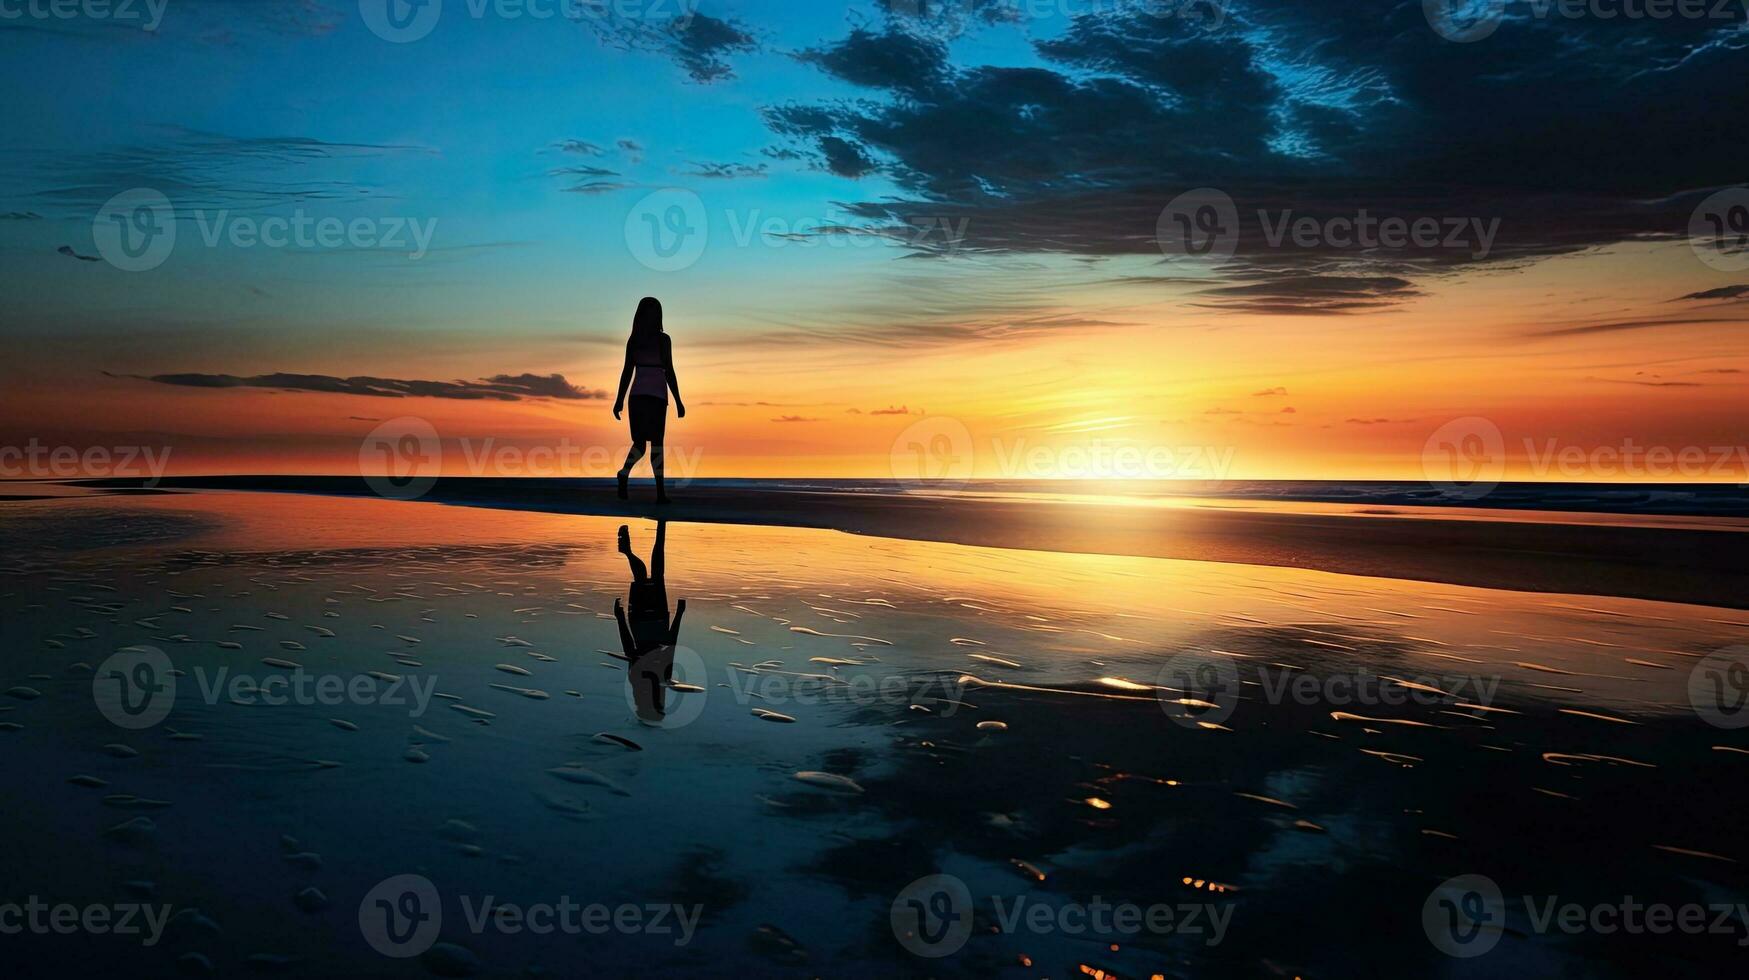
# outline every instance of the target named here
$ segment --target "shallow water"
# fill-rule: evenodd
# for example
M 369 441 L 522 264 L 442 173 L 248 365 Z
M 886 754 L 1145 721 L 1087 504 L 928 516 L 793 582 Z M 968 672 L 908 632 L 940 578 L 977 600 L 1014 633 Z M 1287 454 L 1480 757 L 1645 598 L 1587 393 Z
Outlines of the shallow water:
M 168 905 L 173 918 L 157 943 L 84 931 L 0 936 L 24 976 L 70 967 L 133 976 L 270 971 L 292 976 L 516 975 L 1111 976 L 1620 976 L 1712 973 L 1744 962 L 1749 912 L 1698 934 L 1559 929 L 1531 913 L 1555 905 L 1725 906 L 1749 900 L 1742 825 L 1749 733 L 1709 722 L 1690 700 L 1697 666 L 1745 637 L 1746 613 L 1643 601 L 1525 594 L 1237 565 L 980 549 L 805 530 L 675 524 L 665 528 L 665 608 L 686 601 L 676 649 L 640 653 L 657 593 L 635 589 L 616 520 L 296 496 L 206 493 L 0 504 L 4 812 L 1 903 Z M 1503 896 L 1484 910 L 1486 953 L 1454 958 L 1438 945 L 1444 881 L 1485 875 Z M 532 909 L 571 902 L 621 916 L 537 935 L 508 912 L 472 921 L 484 904 Z M 1101 908 L 1172 909 L 1173 926 L 1124 929 Z M 656 525 L 635 522 L 628 550 L 649 567 Z M 625 600 L 636 656 L 628 664 L 613 608 Z M 173 677 L 173 695 L 129 685 Z

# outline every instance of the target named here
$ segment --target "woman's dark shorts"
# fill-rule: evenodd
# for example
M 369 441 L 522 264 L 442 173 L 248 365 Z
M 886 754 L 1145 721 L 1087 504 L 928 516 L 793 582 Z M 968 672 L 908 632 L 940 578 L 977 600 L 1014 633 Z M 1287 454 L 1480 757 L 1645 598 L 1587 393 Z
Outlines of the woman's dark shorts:
M 629 417 L 632 441 L 637 442 L 651 442 L 660 443 L 664 441 L 666 417 L 668 404 L 665 399 L 644 395 L 634 395 L 629 398 Z

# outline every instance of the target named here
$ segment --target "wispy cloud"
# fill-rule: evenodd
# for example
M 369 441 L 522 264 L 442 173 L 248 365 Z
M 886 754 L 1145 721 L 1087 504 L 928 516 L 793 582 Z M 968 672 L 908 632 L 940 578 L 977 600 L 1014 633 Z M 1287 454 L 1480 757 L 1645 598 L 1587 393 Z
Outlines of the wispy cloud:
M 754 164 L 723 162 L 695 162 L 684 175 L 706 179 L 736 179 L 765 177 L 769 170 L 769 164 Z
M 579 400 L 601 400 L 607 398 L 605 390 L 580 388 L 569 383 L 563 375 L 501 374 L 476 380 L 436 381 L 394 379 L 364 376 L 343 378 L 325 375 L 277 373 L 243 377 L 225 374 L 185 373 L 142 376 L 103 372 L 108 377 L 129 378 L 176 386 L 203 388 L 260 388 L 284 391 L 358 395 L 376 397 L 425 397 L 466 400 L 518 401 L 525 398 Z
M 363 199 L 371 195 L 373 189 L 355 179 L 353 163 L 382 157 L 433 155 L 432 148 L 408 144 L 331 141 L 306 136 L 238 137 L 173 126 L 155 127 L 158 140 L 73 154 L 27 153 L 19 155 L 13 182 L 20 189 L 11 196 L 22 200 L 66 206 L 85 216 L 120 191 L 143 187 L 163 193 L 179 211 L 198 209 L 253 211 L 291 203 Z

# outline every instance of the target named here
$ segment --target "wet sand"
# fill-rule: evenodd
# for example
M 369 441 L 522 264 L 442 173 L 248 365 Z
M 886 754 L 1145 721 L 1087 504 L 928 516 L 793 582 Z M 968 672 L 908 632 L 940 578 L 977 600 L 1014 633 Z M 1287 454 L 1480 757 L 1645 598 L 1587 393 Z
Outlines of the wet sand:
M 5 938 L 13 975 L 380 977 L 454 976 L 919 977 L 1441 977 L 1733 975 L 1748 922 L 1709 934 L 1553 934 L 1533 927 L 1538 903 L 1743 903 L 1749 880 L 1740 824 L 1749 728 L 1693 693 L 1749 627 L 1749 613 L 1627 599 L 1563 597 L 1235 564 L 997 549 L 754 525 L 670 524 L 621 519 L 305 494 L 166 492 L 0 505 L 0 732 L 8 806 L 0 816 L 0 903 L 153 904 L 168 923 L 154 946 L 130 937 L 40 932 Z M 1427 918 L 1449 880 L 1484 875 L 1508 897 L 1495 950 L 1474 960 L 1447 957 Z M 568 902 L 595 907 L 690 909 L 696 931 L 533 932 L 477 910 Z M 925 959 L 892 912 L 937 874 L 964 884 L 962 947 Z M 1053 914 L 1109 904 L 1202 911 L 1145 932 L 998 925 L 1020 901 Z M 622 601 L 638 625 L 648 571 L 683 618 L 668 680 L 617 628 Z M 431 919 L 431 932 L 388 928 L 382 896 Z
M 1062 502 L 946 496 L 702 487 L 675 490 L 676 503 L 658 509 L 647 486 L 635 487 L 632 502 L 618 501 L 609 480 L 444 479 L 419 499 L 450 504 L 585 515 L 667 518 L 671 521 L 820 528 L 881 537 L 1033 550 L 1240 563 L 1522 591 L 1615 596 L 1749 609 L 1749 559 L 1744 550 L 1749 521 L 1738 518 L 1625 517 L 1621 515 L 1547 512 L 1545 523 L 1522 511 L 1492 516 L 1480 511 L 1432 507 L 1351 508 L 1209 501 L 1207 505 L 1164 507 L 1144 502 Z M 236 476 L 167 478 L 158 486 L 371 496 L 361 478 Z M 139 481 L 115 480 L 84 484 L 111 490 L 139 487 Z

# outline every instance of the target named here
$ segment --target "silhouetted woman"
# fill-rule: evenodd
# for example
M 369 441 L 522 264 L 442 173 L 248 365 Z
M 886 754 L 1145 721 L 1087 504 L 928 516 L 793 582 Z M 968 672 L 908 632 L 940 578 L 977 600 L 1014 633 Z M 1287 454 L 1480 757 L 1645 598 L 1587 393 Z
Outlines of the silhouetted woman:
M 622 468 L 618 473 L 618 495 L 622 500 L 628 497 L 628 481 L 631 469 L 644 456 L 646 443 L 650 443 L 650 457 L 657 493 L 657 503 L 668 503 L 664 482 L 664 439 L 668 392 L 673 391 L 677 417 L 683 418 L 686 414 L 673 365 L 671 339 L 663 330 L 662 306 L 655 297 L 646 297 L 641 300 L 634 317 L 613 412 L 616 419 L 620 419 L 630 387 L 630 427 L 632 444 Z
M 632 552 L 628 526 L 622 525 L 618 532 L 618 550 L 626 557 L 633 578 L 628 593 L 630 608 L 629 618 L 624 603 L 616 597 L 614 611 L 627 667 L 627 679 L 638 717 L 647 724 L 659 725 L 667 713 L 667 693 L 673 670 L 673 662 L 686 601 L 680 598 L 675 612 L 670 620 L 665 582 L 665 521 L 659 521 L 649 567 Z

